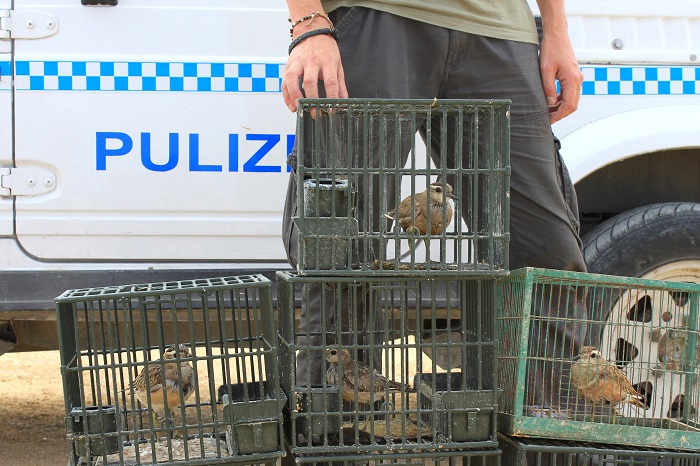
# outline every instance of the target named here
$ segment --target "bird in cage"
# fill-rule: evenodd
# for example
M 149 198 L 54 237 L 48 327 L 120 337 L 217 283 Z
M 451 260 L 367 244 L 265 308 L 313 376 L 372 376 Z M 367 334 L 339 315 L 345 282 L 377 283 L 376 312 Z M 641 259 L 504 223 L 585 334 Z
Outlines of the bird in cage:
M 427 190 L 405 198 L 400 202 L 397 216 L 396 209 L 386 212 L 385 217 L 396 221 L 409 237 L 409 247 L 411 255 L 414 250 L 414 238 L 415 234 L 426 235 L 429 231 L 430 235 L 441 235 L 451 222 L 453 215 L 453 209 L 449 200 L 458 200 L 453 193 L 453 189 L 450 184 L 437 181 L 430 184 Z M 429 245 L 429 240 L 426 236 L 423 240 L 427 249 Z
M 184 344 L 180 344 L 179 347 L 171 346 L 166 348 L 162 356 L 162 361 L 171 361 L 176 359 L 178 354 L 180 358 L 179 371 L 177 361 L 162 364 L 158 361 L 152 361 L 145 367 L 141 371 L 131 385 L 131 390 L 133 394 L 140 402 L 144 406 L 148 407 L 152 413 L 152 426 L 158 425 L 158 416 L 162 413 L 164 419 L 168 414 L 172 417 L 174 408 L 187 400 L 193 394 L 195 383 L 194 373 L 191 363 L 183 359 L 191 357 L 190 349 Z
M 326 378 L 328 384 L 341 387 L 343 400 L 371 405 L 378 401 L 382 401 L 387 394 L 400 392 L 407 393 L 416 391 L 408 386 L 388 379 L 376 370 L 371 368 L 362 362 L 354 360 L 347 349 L 327 348 L 326 353 L 326 359 L 329 363 Z M 370 419 L 367 420 L 363 427 L 365 431 Z
M 594 405 L 591 418 L 593 420 L 596 404 L 612 406 L 612 422 L 615 423 L 616 415 L 616 405 L 627 403 L 640 408 L 647 409 L 644 396 L 636 391 L 627 378 L 624 372 L 606 360 L 597 348 L 590 346 L 581 347 L 579 355 L 575 357 L 572 364 L 570 377 L 571 385 L 576 389 L 579 396 Z
M 690 333 L 687 328 L 672 328 L 661 334 L 658 347 L 658 359 L 663 365 L 663 370 L 674 371 L 689 371 L 690 347 L 689 337 Z M 695 353 L 695 367 L 700 363 L 700 342 Z

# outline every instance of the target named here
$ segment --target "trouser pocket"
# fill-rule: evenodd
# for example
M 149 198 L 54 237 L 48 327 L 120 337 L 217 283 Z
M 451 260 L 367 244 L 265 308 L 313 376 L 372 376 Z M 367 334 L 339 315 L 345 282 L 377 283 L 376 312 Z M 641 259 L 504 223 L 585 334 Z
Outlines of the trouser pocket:
M 555 163 L 557 168 L 558 180 L 559 186 L 567 208 L 567 214 L 576 234 L 580 236 L 580 224 L 579 211 L 575 189 L 566 165 L 560 152 L 561 144 L 560 140 L 553 135 L 555 144 Z

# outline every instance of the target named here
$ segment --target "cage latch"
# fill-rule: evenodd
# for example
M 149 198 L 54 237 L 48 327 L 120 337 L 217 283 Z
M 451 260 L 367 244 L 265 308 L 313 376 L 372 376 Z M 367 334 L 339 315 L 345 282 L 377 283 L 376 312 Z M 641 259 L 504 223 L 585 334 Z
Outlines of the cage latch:
M 477 414 L 478 411 L 469 411 L 471 412 L 467 412 L 467 431 L 472 431 L 476 428 Z
M 255 423 L 251 423 L 253 442 L 256 447 L 263 447 L 263 425 L 260 421 Z

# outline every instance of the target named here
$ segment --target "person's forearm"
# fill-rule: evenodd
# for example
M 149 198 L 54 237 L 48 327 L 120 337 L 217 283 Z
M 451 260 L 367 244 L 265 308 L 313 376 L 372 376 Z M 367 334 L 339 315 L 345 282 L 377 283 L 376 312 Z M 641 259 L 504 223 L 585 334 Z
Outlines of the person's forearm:
M 543 27 L 543 35 L 540 50 L 540 65 L 543 87 L 549 108 L 550 114 L 550 121 L 554 123 L 564 118 L 576 110 L 579 102 L 583 77 L 570 40 L 565 9 L 564 0 L 537 0 L 540 10 Z M 556 83 L 558 79 L 561 93 L 557 94 Z
M 564 34 L 568 35 L 568 31 L 567 20 L 565 10 L 565 4 L 564 0 L 537 0 L 537 2 L 542 20 L 544 34 L 553 34 L 555 35 Z

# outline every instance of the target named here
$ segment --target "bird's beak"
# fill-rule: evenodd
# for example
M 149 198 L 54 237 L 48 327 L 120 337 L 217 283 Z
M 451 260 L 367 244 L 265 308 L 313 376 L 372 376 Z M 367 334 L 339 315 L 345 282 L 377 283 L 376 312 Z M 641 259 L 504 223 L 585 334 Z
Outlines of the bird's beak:
M 582 356 L 578 355 L 572 358 L 574 361 L 575 361 L 580 359 L 581 357 Z
M 459 200 L 458 199 L 454 194 L 450 193 L 448 195 L 447 193 L 447 197 L 455 201 Z

